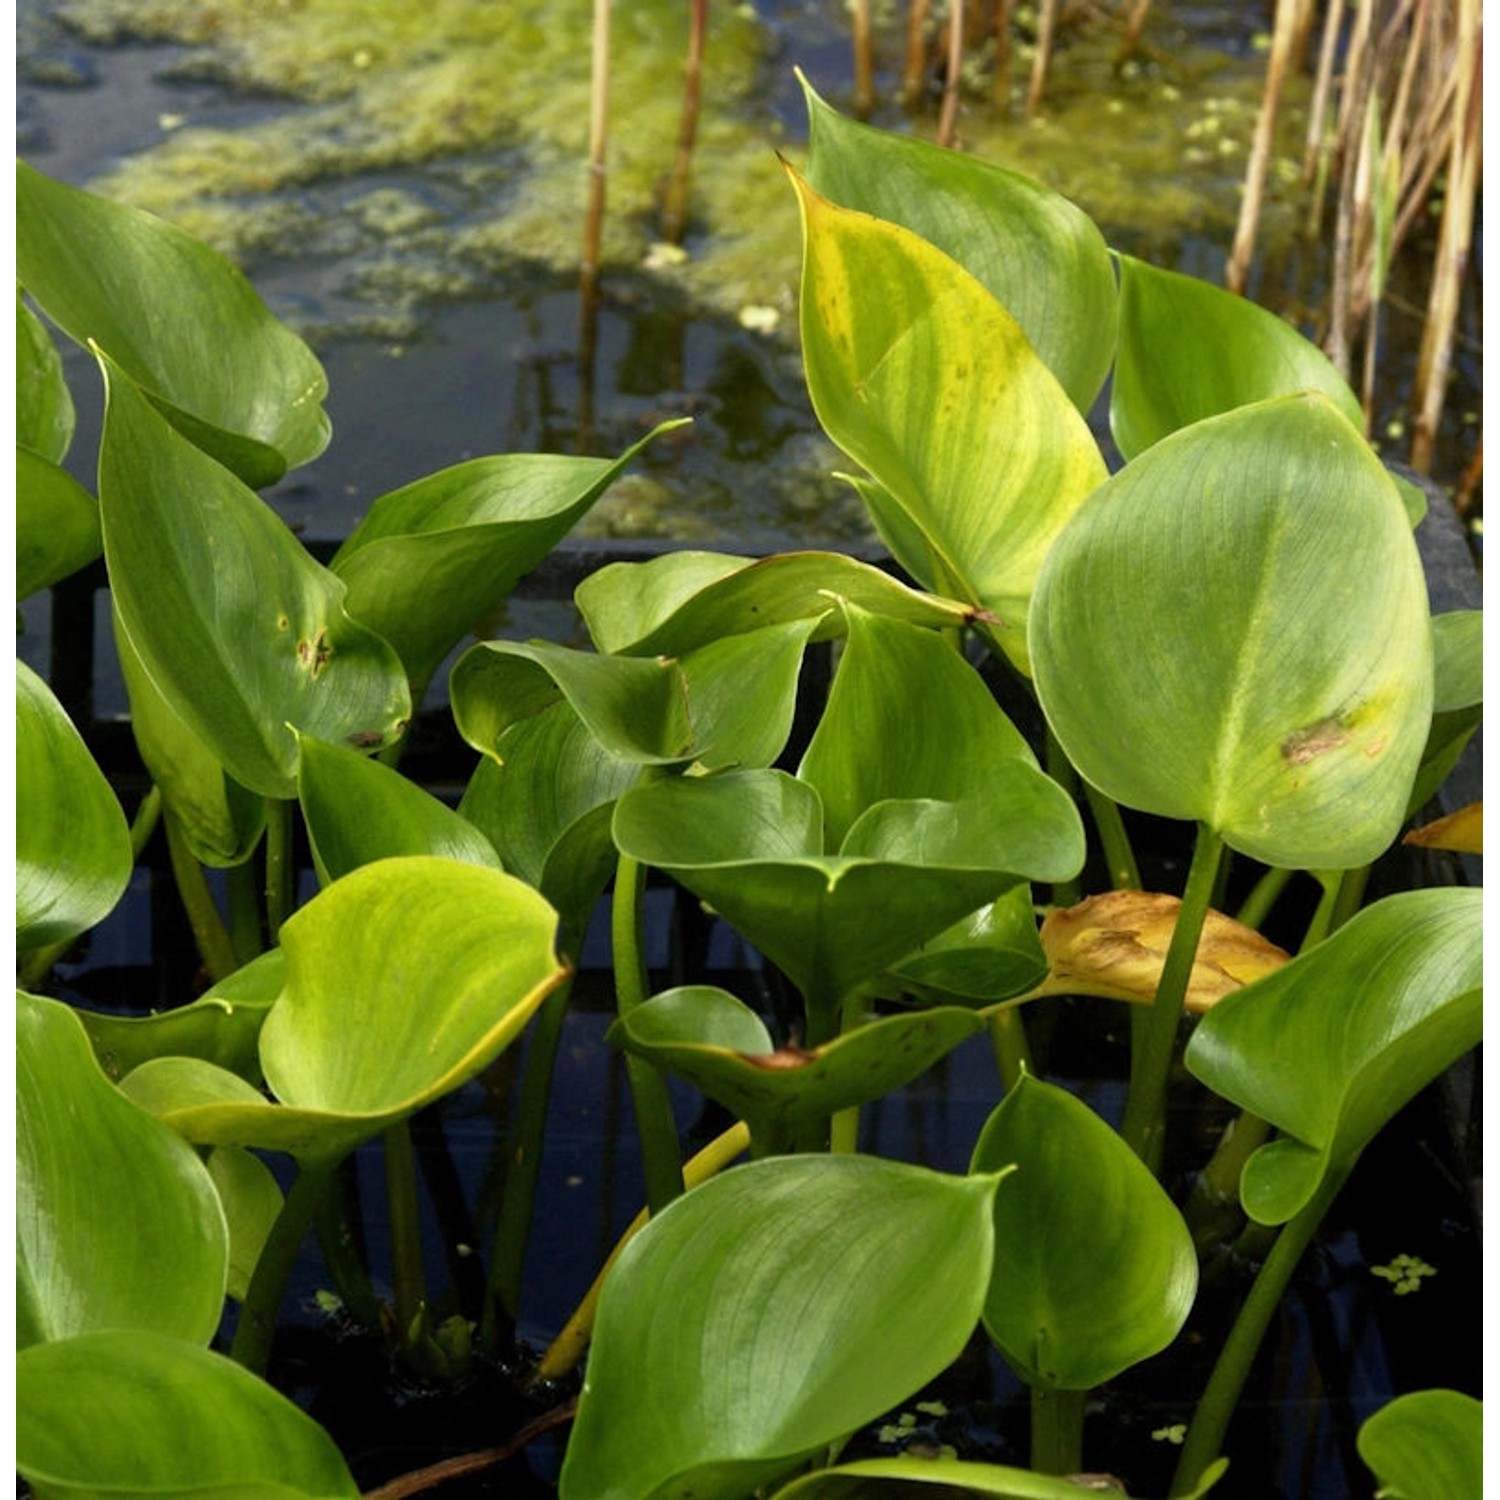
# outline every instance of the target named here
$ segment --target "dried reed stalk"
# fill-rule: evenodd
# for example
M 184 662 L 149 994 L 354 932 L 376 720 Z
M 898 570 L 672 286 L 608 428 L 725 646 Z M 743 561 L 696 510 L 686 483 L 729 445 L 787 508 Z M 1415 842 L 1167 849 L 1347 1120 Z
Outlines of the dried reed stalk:
M 588 200 L 580 266 L 579 395 L 578 446 L 585 452 L 592 442 L 592 431 L 599 303 L 598 288 L 601 245 L 606 203 L 606 162 L 608 123 L 610 22 L 611 0 L 595 0 L 593 11 L 590 105 Z
M 993 33 L 995 46 L 992 84 L 994 108 L 998 111 L 1007 111 L 1010 103 L 1011 27 L 1013 0 L 995 0 L 993 23 Z
M 1138 45 L 1150 4 L 1150 0 L 1135 0 L 1114 59 L 1114 67 L 1117 72 L 1132 58 Z
M 606 200 L 606 160 L 608 125 L 610 26 L 610 0 L 595 0 L 593 12 L 590 105 L 588 198 L 581 261 L 585 289 L 597 283 Z
M 1056 0 L 1041 0 L 1038 10 L 1038 33 L 1032 71 L 1025 106 L 1025 113 L 1028 119 L 1036 115 L 1041 105 L 1045 90 L 1055 35 L 1058 5 Z
M 662 236 L 667 243 L 680 244 L 685 230 L 691 189 L 691 167 L 701 103 L 703 53 L 706 34 L 708 0 L 690 0 L 690 24 L 685 70 L 683 103 L 674 166 L 664 199 L 662 218 Z
M 1481 157 L 1482 36 L 1479 0 L 1457 0 L 1458 38 L 1454 72 L 1457 80 L 1447 184 L 1432 285 L 1419 353 L 1413 405 L 1415 418 L 1410 464 L 1421 473 L 1429 472 L 1451 362 L 1454 333 L 1471 243 Z
M 926 62 L 926 29 L 930 8 L 930 0 L 911 0 L 908 16 L 905 59 L 903 74 L 902 99 L 906 110 L 914 110 L 920 106 L 925 92 Z
M 854 107 L 857 118 L 866 119 L 873 110 L 875 102 L 873 37 L 870 0 L 853 0 Z
M 1292 53 L 1298 12 L 1298 0 L 1278 0 L 1263 96 L 1247 167 L 1240 213 L 1232 248 L 1225 270 L 1225 284 L 1232 292 L 1243 293 L 1248 277 L 1263 199 L 1266 172 L 1274 142 L 1275 124 L 1284 79 Z
M 951 148 L 955 143 L 964 35 L 964 0 L 950 0 L 948 24 L 948 50 L 946 74 L 937 134 L 937 144 Z

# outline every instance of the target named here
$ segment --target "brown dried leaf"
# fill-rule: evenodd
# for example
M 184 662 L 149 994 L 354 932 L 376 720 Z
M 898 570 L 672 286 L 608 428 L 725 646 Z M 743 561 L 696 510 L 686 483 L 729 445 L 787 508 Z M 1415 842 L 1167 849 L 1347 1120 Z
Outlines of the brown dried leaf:
M 1477 855 L 1482 855 L 1482 800 L 1471 804 L 1453 813 L 1410 831 L 1402 841 L 1406 844 Z
M 1145 1004 L 1153 1002 L 1180 906 L 1178 897 L 1124 889 L 1094 896 L 1071 908 L 1054 910 L 1044 921 L 1039 934 L 1049 965 L 1049 976 L 1035 993 L 1095 995 Z M 1214 910 L 1208 911 L 1185 1001 L 1187 1009 L 1201 1014 L 1228 993 L 1290 961 L 1290 955 L 1249 928 Z

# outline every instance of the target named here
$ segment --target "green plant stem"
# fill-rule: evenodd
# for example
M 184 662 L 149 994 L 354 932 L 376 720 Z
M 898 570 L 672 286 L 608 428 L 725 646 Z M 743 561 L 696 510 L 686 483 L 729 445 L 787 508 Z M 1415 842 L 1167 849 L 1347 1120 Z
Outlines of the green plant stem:
M 1294 874 L 1294 870 L 1278 867 L 1271 867 L 1266 870 L 1258 880 L 1236 915 L 1235 920 L 1245 926 L 1258 930 L 1267 917 Z
M 263 950 L 260 899 L 253 863 L 247 861 L 229 869 L 226 873 L 229 902 L 229 930 L 234 950 L 241 964 L 248 963 Z
M 1337 887 L 1329 929 L 1329 933 L 1335 932 L 1357 913 L 1363 900 L 1371 869 L 1367 865 L 1345 871 Z
M 381 1327 L 381 1307 L 371 1283 L 356 1236 L 354 1218 L 357 1207 L 349 1177 L 350 1160 L 347 1156 L 330 1179 L 329 1188 L 316 1207 L 314 1225 L 325 1269 L 348 1314 L 365 1329 L 376 1333 Z
M 254 1374 L 263 1375 L 267 1366 L 278 1311 L 299 1250 L 340 1158 L 336 1157 L 300 1162 L 298 1175 L 269 1234 L 252 1275 L 231 1346 L 231 1357 Z
M 627 1053 L 625 1064 L 637 1121 L 650 1212 L 658 1213 L 684 1191 L 677 1132 L 665 1079 L 656 1065 Z M 612 946 L 618 1012 L 622 1017 L 647 999 L 649 983 L 640 940 L 644 908 L 645 872 L 638 862 L 621 854 L 617 865 L 612 902 Z
M 515 1323 L 541 1156 L 551 1082 L 572 988 L 571 978 L 550 995 L 538 1012 L 531 1029 L 515 1121 L 509 1138 L 503 1190 L 493 1242 L 480 1329 L 481 1346 L 492 1355 L 498 1354 L 501 1341 L 510 1339 Z
M 1031 1425 L 1031 1468 L 1043 1474 L 1058 1475 L 1076 1473 L 1082 1469 L 1082 1428 L 1087 1391 L 1049 1390 L 1033 1387 L 1030 1393 Z
M 861 1113 L 859 1106 L 855 1105 L 839 1111 L 832 1116 L 830 1122 L 830 1152 L 850 1154 L 857 1152 Z M 864 996 L 857 993 L 845 998 L 840 1009 L 840 1036 L 859 1028 L 871 1017 L 870 1008 Z
M 1141 889 L 1141 882 L 1137 863 L 1118 804 L 1090 785 L 1084 783 L 1087 800 L 1104 850 L 1113 889 Z
M 139 805 L 131 823 L 130 832 L 133 860 L 139 860 L 161 818 L 163 803 L 161 789 L 153 783 Z
M 1078 775 L 1049 725 L 1046 732 L 1045 754 L 1047 775 L 1076 800 L 1079 783 Z M 1052 900 L 1055 905 L 1066 908 L 1077 904 L 1081 898 L 1081 886 L 1077 876 L 1071 879 L 1054 883 L 1052 887 Z
M 419 1202 L 415 1158 L 409 1121 L 402 1120 L 386 1129 L 382 1134 L 389 1213 L 394 1311 L 399 1342 L 404 1348 L 411 1343 L 415 1324 L 426 1301 L 425 1275 L 423 1269 Z
M 1296 1267 L 1348 1172 L 1331 1169 L 1309 1203 L 1283 1228 L 1261 1268 L 1223 1346 L 1196 1409 L 1179 1460 L 1170 1495 L 1179 1496 L 1190 1492 L 1210 1463 L 1218 1456 L 1230 1420 L 1264 1335 Z
M 1031 1061 L 1022 1013 L 1020 1006 L 1011 1006 L 995 1012 L 989 1019 L 989 1030 L 1003 1090 L 1007 1095 L 1019 1080 L 1023 1072 L 1031 1071 Z
M 226 977 L 238 967 L 235 953 L 226 927 L 207 884 L 203 869 L 193 855 L 177 821 L 168 810 L 164 817 L 173 875 L 201 956 L 211 979 L 216 982 Z
M 278 941 L 281 926 L 294 907 L 294 867 L 292 855 L 292 803 L 276 799 L 267 799 L 265 871 L 266 891 L 266 926 L 273 947 Z
M 1230 1232 L 1244 1223 L 1239 1203 L 1239 1184 L 1244 1162 L 1267 1140 L 1271 1128 L 1265 1120 L 1247 1112 L 1241 1112 L 1227 1126 L 1212 1156 L 1195 1181 L 1182 1212 L 1200 1254 L 1222 1242 Z
M 1303 936 L 1301 951 L 1310 950 L 1323 940 L 1332 929 L 1333 916 L 1339 888 L 1342 882 L 1339 872 L 1313 872 L 1321 885 L 1322 891 L 1318 904 Z
M 1156 996 L 1146 1023 L 1134 1033 L 1129 1094 L 1121 1129 L 1124 1139 L 1154 1173 L 1160 1166 L 1163 1142 L 1167 1083 L 1184 1000 L 1224 845 L 1208 824 L 1200 824 L 1187 882 Z

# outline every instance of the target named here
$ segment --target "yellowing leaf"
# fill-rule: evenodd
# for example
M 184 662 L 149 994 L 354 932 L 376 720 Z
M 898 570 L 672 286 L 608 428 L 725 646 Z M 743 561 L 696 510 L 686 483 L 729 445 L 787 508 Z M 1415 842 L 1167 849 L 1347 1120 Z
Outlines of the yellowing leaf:
M 1410 831 L 1403 840 L 1405 844 L 1477 855 L 1482 855 L 1482 801 L 1471 804 L 1453 813 Z
M 1032 994 L 1084 994 L 1148 1004 L 1154 999 L 1181 903 L 1170 895 L 1122 889 L 1092 897 L 1074 907 L 1052 911 L 1043 923 L 1039 934 L 1049 965 L 1049 976 Z M 1212 909 L 1207 915 L 1185 1000 L 1186 1008 L 1200 1014 L 1225 995 L 1287 963 L 1291 956 L 1253 930 Z

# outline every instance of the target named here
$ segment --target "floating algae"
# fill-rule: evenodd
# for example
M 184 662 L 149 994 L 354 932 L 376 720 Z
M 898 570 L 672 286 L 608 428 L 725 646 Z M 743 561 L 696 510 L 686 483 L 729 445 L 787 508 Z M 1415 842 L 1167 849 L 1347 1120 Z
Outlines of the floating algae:
M 685 255 L 661 254 L 659 198 L 675 149 L 689 9 L 678 0 L 634 0 L 614 7 L 599 399 L 590 419 L 577 350 L 576 274 L 585 203 L 591 0 L 561 0 L 544 11 L 503 0 L 53 0 L 52 14 L 92 45 L 167 41 L 177 47 L 167 75 L 254 105 L 252 117 L 231 128 L 195 122 L 192 108 L 175 109 L 159 140 L 91 178 L 91 188 L 166 216 L 242 263 L 285 317 L 325 353 L 337 400 L 335 449 L 272 500 L 318 534 L 342 532 L 375 495 L 430 468 L 496 447 L 618 450 L 663 414 L 694 414 L 694 437 L 640 460 L 641 481 L 598 510 L 586 530 L 760 546 L 867 539 L 860 507 L 829 474 L 839 461 L 812 419 L 795 355 L 798 216 L 775 151 L 801 158 L 777 111 L 802 124 L 791 68 L 800 61 L 826 97 L 847 108 L 827 50 L 798 52 L 809 19 L 834 38 L 848 25 L 835 0 L 784 24 L 773 8 L 712 6 Z M 973 56 L 974 90 L 959 123 L 964 148 L 1047 181 L 1092 213 L 1120 248 L 1212 275 L 1183 256 L 1229 238 L 1261 74 L 1260 60 L 1180 46 L 1122 79 L 1112 73 L 1114 34 L 1095 26 L 1064 39 L 1043 114 L 1033 122 L 989 108 L 985 53 Z M 904 25 L 894 10 L 882 38 L 882 80 L 895 77 Z M 885 106 L 874 123 L 932 136 L 935 121 Z M 466 378 L 451 375 L 442 360 L 467 362 Z

